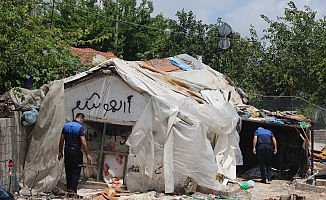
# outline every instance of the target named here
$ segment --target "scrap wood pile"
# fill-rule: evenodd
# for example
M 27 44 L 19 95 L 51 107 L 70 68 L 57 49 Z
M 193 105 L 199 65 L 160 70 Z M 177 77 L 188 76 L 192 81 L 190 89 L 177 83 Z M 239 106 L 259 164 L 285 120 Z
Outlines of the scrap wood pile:
M 251 120 L 273 124 L 274 124 L 297 125 L 303 128 L 310 126 L 311 121 L 303 115 L 294 110 L 288 111 L 271 111 L 263 109 L 259 109 L 253 106 L 245 106 L 241 105 L 243 106 L 238 106 L 236 107 L 238 114 L 243 118 L 241 119 L 250 120 Z
M 129 196 L 133 195 L 130 193 L 126 193 L 122 191 L 117 190 L 110 188 L 105 188 L 107 189 L 100 190 L 84 189 L 84 190 L 82 189 L 77 192 L 78 196 L 83 198 L 84 199 L 86 198 L 96 200 L 105 200 L 109 199 L 110 200 L 117 199 L 117 197 L 125 196 Z
M 315 160 L 313 161 L 322 162 L 326 161 L 326 148 L 324 148 L 320 151 L 314 150 L 313 158 Z
M 314 149 L 313 155 L 313 159 L 314 171 L 316 171 L 316 176 L 325 176 L 326 174 L 326 146 L 318 150 Z
M 326 175 L 326 148 L 321 149 L 323 150 L 317 151 L 319 150 L 314 150 L 313 156 L 314 164 L 314 169 L 319 171 L 318 172 L 317 176 L 318 175 Z
M 38 193 L 34 192 L 30 194 L 25 193 L 20 195 L 16 194 L 14 195 L 16 200 L 17 199 L 35 199 L 39 198 L 42 199 L 46 196 L 46 199 L 85 199 L 104 200 L 110 200 L 117 199 L 121 197 L 127 197 L 133 195 L 133 193 L 126 192 L 122 190 L 114 188 L 96 189 L 87 189 L 83 188 L 78 190 L 77 193 L 72 192 L 63 190 L 59 188 L 55 188 L 49 193 L 42 193 L 44 192 Z
M 178 192 L 166 193 L 162 191 L 149 190 L 145 192 L 131 192 L 127 189 L 125 185 L 115 185 L 111 183 L 107 184 L 109 187 L 103 187 L 103 185 L 98 185 L 92 184 L 91 188 L 82 188 L 77 190 L 77 193 L 73 192 L 70 190 L 65 190 L 60 187 L 53 188 L 50 192 L 45 193 L 43 192 L 39 192 L 34 189 L 30 191 L 26 190 L 22 190 L 18 193 L 15 193 L 15 199 L 21 199 L 19 200 L 28 199 L 72 199 L 95 200 L 118 200 L 137 199 L 141 200 L 146 199 L 165 199 L 186 200 L 199 199 L 203 200 L 208 199 L 231 199 L 236 198 L 240 196 L 248 196 L 251 194 L 246 192 L 246 190 L 253 187 L 249 183 L 245 182 L 239 182 L 234 180 L 230 180 L 220 175 L 220 179 L 223 180 L 223 185 L 227 186 L 226 188 L 220 191 L 215 191 L 211 189 L 206 188 L 206 190 L 202 192 L 197 191 L 198 187 L 197 182 L 192 182 L 185 186 L 185 191 L 181 192 L 181 191 Z
M 77 190 L 77 194 L 64 191 L 58 188 L 53 189 L 51 194 L 40 193 L 40 194 L 29 196 L 14 195 L 15 199 L 25 200 L 30 199 L 62 199 L 71 200 L 75 199 L 92 200 L 118 200 L 137 199 L 141 200 L 146 199 L 176 199 L 174 200 L 181 199 L 185 200 L 200 199 L 211 199 L 220 198 L 220 196 L 209 194 L 205 194 L 197 192 L 191 194 L 185 195 L 179 195 L 176 193 L 166 194 L 168 193 L 162 193 L 154 191 L 149 191 L 144 193 L 138 192 L 131 193 L 127 191 L 112 188 L 98 189 L 85 189 L 85 188 Z M 228 197 L 222 197 L 223 199 Z

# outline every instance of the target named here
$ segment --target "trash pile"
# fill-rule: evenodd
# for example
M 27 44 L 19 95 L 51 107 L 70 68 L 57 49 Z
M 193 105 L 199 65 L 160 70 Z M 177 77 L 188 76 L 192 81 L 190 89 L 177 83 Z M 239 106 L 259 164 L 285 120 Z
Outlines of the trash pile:
M 251 120 L 273 124 L 278 124 L 297 125 L 302 127 L 306 127 L 310 125 L 310 120 L 308 119 L 303 115 L 298 114 L 297 111 L 271 111 L 263 109 L 258 109 L 252 106 L 249 107 L 247 106 L 240 107 L 242 106 L 238 107 L 237 106 L 237 111 L 243 120 Z
M 150 191 L 142 193 L 140 192 L 131 192 L 123 185 L 116 186 L 111 184 L 109 187 L 96 189 L 96 188 L 82 188 L 76 191 L 77 193 L 70 192 L 57 187 L 53 189 L 48 193 L 39 193 L 34 190 L 30 191 L 20 190 L 19 193 L 15 193 L 15 199 L 21 199 L 19 200 L 30 199 L 79 199 L 102 200 L 141 200 L 145 199 L 149 200 L 160 199 L 165 200 L 172 199 L 176 200 L 199 199 L 203 200 L 205 199 L 209 200 L 222 199 L 241 199 L 250 197 L 250 193 L 248 189 L 254 188 L 254 183 L 251 179 L 247 182 L 227 181 L 228 186 L 228 190 L 225 190 L 218 192 L 217 191 L 205 194 L 201 192 L 193 191 L 195 192 L 189 192 L 186 194 L 179 194 L 175 192 L 171 193 L 166 193 L 154 191 Z M 91 186 L 96 187 L 96 185 Z

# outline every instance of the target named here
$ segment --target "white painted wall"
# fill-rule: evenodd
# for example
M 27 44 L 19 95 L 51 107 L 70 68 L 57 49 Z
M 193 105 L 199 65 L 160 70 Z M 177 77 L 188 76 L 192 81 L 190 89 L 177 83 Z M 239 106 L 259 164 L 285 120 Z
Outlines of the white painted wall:
M 113 74 L 109 76 L 107 75 L 98 76 L 78 84 L 69 88 L 65 89 L 66 103 L 66 117 L 70 122 L 76 114 L 80 112 L 85 114 L 87 121 L 107 122 L 116 124 L 133 125 L 138 119 L 146 105 L 149 97 L 148 93 L 140 93 L 131 88 L 123 79 L 116 75 Z

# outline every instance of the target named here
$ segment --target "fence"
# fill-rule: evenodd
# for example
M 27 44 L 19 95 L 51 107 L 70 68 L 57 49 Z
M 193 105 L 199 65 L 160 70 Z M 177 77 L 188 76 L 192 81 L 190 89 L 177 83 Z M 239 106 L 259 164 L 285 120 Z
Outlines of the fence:
M 313 104 L 302 98 L 298 97 L 288 96 L 284 97 L 274 96 L 262 96 L 258 95 L 251 99 L 251 105 L 259 109 L 263 109 L 271 111 L 297 111 L 297 114 L 303 115 L 312 121 L 314 125 L 314 141 L 320 143 L 326 144 L 326 109 L 319 106 Z

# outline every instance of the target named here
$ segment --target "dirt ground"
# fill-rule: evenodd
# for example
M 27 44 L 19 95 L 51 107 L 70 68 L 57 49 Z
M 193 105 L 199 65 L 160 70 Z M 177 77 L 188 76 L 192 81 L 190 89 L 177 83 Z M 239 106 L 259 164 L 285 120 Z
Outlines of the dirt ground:
M 295 189 L 295 184 L 294 186 L 293 181 L 287 180 L 272 180 L 269 184 L 265 184 L 260 182 L 260 179 L 250 179 L 254 181 L 254 187 L 246 190 L 243 190 L 234 197 L 241 199 L 263 200 L 267 199 L 269 200 L 280 199 L 282 195 L 283 197 L 286 196 L 291 197 L 289 196 L 293 194 L 298 196 L 297 197 L 296 199 L 304 199 L 302 198 L 298 198 L 299 196 L 304 197 L 305 200 L 319 200 L 326 199 L 326 194 L 324 193 L 319 193 L 306 190 Z M 249 179 L 237 178 L 237 181 L 242 182 L 247 182 Z
M 243 189 L 238 192 L 236 192 L 234 196 L 227 198 L 226 197 L 223 199 L 231 199 L 235 200 L 239 199 L 260 200 L 285 200 L 289 199 L 304 200 L 326 200 L 326 193 L 320 193 L 307 190 L 295 189 L 294 181 L 286 180 L 273 180 L 267 184 L 261 183 L 259 179 L 236 178 L 236 180 L 241 183 L 242 182 L 246 182 L 250 180 L 254 181 L 253 187 L 248 189 Z M 223 198 L 209 194 L 195 193 L 191 195 L 169 195 L 162 193 L 158 193 L 153 191 L 146 193 L 131 193 L 123 195 L 123 193 L 110 199 L 121 200 L 187 200 L 214 200 L 221 199 Z M 69 198 L 67 195 L 53 196 L 55 195 L 48 195 L 44 198 L 24 197 L 17 195 L 15 199 L 25 200 L 23 199 L 76 199 L 91 200 L 94 198 L 90 196 L 86 197 L 82 195 L 83 196 L 74 196 Z M 101 190 L 85 189 L 97 193 L 101 193 Z M 290 197 L 295 194 L 296 198 Z M 106 198 L 102 198 L 103 200 Z M 326 192 L 326 186 L 325 189 Z

